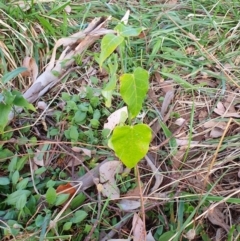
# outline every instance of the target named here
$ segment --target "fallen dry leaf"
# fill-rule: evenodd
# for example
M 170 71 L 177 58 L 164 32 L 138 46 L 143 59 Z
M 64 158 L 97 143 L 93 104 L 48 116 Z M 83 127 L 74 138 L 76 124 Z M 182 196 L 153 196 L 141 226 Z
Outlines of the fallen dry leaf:
M 155 79 L 156 79 L 158 83 L 160 83 L 164 82 L 164 79 L 159 72 L 154 72 Z
M 130 10 L 127 10 L 125 14 L 121 20 L 121 22 L 122 22 L 126 25 L 127 25 L 130 13 Z
M 123 199 L 119 201 L 118 206 L 119 206 L 121 210 L 125 211 L 129 211 L 139 208 L 141 206 L 141 202 L 138 200 Z
M 107 118 L 108 122 L 104 124 L 104 129 L 108 129 L 112 131 L 115 127 L 117 125 L 121 123 L 124 123 L 128 117 L 128 111 L 126 106 L 124 107 L 123 107 L 114 112 Z
M 218 102 L 217 106 L 214 110 L 215 113 L 223 117 L 231 117 L 240 118 L 240 115 L 239 114 L 235 112 L 236 113 L 226 112 L 226 110 L 222 102 Z
M 227 123 L 222 121 L 221 121 L 210 120 L 206 122 L 202 125 L 206 128 L 215 128 L 215 127 L 219 128 L 223 130 L 225 130 L 225 129 L 227 125 Z
M 193 240 L 195 238 L 196 234 L 196 233 L 195 229 L 190 229 L 185 235 L 185 237 L 189 240 Z
M 188 146 L 189 144 L 189 147 L 193 147 L 200 142 L 198 141 L 190 141 L 190 145 L 189 142 L 189 140 L 185 139 L 176 139 L 177 145 L 180 146 Z
M 38 67 L 34 58 L 26 56 L 23 61 L 23 65 L 22 66 L 26 68 L 27 68 L 27 70 L 23 72 L 22 71 L 22 76 L 25 77 L 31 77 L 33 82 L 35 82 L 37 78 L 38 72 Z
M 48 165 L 47 161 L 44 159 L 44 155 L 47 150 L 49 146 L 50 145 L 44 144 L 46 145 L 41 145 L 37 148 L 33 158 L 34 163 L 38 166 L 42 166 L 40 167 L 46 166 Z
M 44 110 L 48 107 L 47 106 L 46 102 L 43 101 L 39 101 L 37 104 L 37 108 L 43 110 Z
M 184 156 L 186 152 L 186 148 L 183 146 L 181 146 L 177 152 L 172 158 L 172 165 L 175 170 L 177 170 L 183 163 L 182 164 L 182 159 Z
M 122 162 L 118 161 L 110 161 L 105 163 L 99 168 L 100 180 L 100 184 L 101 182 L 103 187 L 102 194 L 105 196 L 112 199 L 115 199 L 120 197 L 120 192 L 118 187 L 117 186 L 115 178 L 115 175 L 122 172 L 123 171 L 123 167 Z
M 182 126 L 185 122 L 186 120 L 183 118 L 178 118 L 174 123 L 179 126 Z
M 72 10 L 70 6 L 68 5 L 67 5 L 64 10 L 65 10 L 65 12 L 69 14 L 69 12 L 70 14 Z
M 222 136 L 224 132 L 225 131 L 219 128 L 213 128 L 210 133 L 209 136 L 213 138 L 217 138 Z
M 228 234 L 230 228 L 224 221 L 224 216 L 223 214 L 218 207 L 211 208 L 211 206 L 207 214 L 207 217 L 212 224 L 222 227 Z
M 161 82 L 160 85 L 161 90 L 165 93 L 167 93 L 169 91 L 174 91 L 173 84 L 174 84 L 172 80 L 166 80 L 168 81 Z
M 146 232 L 144 229 L 144 224 L 142 220 L 139 216 L 138 214 L 134 213 L 132 224 L 133 230 L 133 241 L 140 241 L 144 240 L 146 235 L 145 236 Z
M 222 136 L 223 133 L 227 126 L 227 123 L 222 121 L 217 121 L 212 120 L 208 121 L 203 124 L 204 128 L 210 128 L 211 130 L 211 131 L 209 135 L 210 137 L 214 138 L 218 138 L 218 137 Z
M 174 92 L 175 91 L 171 90 L 167 92 L 164 98 L 161 109 L 161 114 L 163 118 L 170 104 L 174 97 Z
M 146 240 L 147 241 L 155 241 L 155 240 L 152 234 L 151 230 L 150 230 L 147 235 Z
M 56 190 L 57 193 L 61 193 L 70 194 L 69 199 L 75 194 L 76 190 L 70 183 L 68 183 L 64 185 L 59 185 Z
M 88 156 L 88 157 L 92 157 L 91 156 L 92 153 L 90 152 L 92 151 L 86 148 L 76 147 L 77 146 L 71 148 L 73 151 L 78 153 L 82 153 Z
M 222 236 L 223 238 L 224 232 L 223 234 L 224 230 L 222 228 L 218 228 L 216 232 L 215 239 L 215 241 L 222 241 Z
M 161 184 L 163 180 L 163 176 L 161 172 L 159 170 L 154 164 L 152 160 L 149 156 L 150 155 L 146 155 L 145 158 L 145 159 L 147 162 L 147 163 L 151 169 L 155 178 L 154 186 L 151 188 L 151 192 L 155 192 L 159 187 Z
M 199 113 L 198 117 L 199 121 L 200 122 L 204 120 L 208 115 L 208 112 L 205 110 L 201 110 Z

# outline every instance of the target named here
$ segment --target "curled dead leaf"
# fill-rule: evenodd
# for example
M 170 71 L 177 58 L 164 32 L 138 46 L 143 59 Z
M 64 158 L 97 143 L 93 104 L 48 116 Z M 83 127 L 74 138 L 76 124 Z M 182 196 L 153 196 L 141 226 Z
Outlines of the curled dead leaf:
M 215 113 L 223 117 L 231 117 L 240 118 L 240 115 L 239 114 L 235 112 L 236 113 L 226 112 L 226 110 L 222 102 L 218 102 L 217 106 L 214 110 Z
M 69 14 L 69 12 L 70 14 L 72 10 L 70 6 L 68 5 L 67 5 L 64 10 L 65 10 L 65 12 Z
M 77 147 L 76 146 L 71 148 L 74 152 L 81 153 L 85 154 L 86 156 L 91 157 L 91 153 L 92 155 L 91 150 L 85 148 Z
M 185 139 L 176 139 L 177 145 L 180 146 L 189 146 L 190 148 L 193 147 L 199 143 L 199 141 L 191 141 L 189 145 L 189 140 Z
M 107 197 L 110 198 L 115 199 L 120 197 L 120 191 L 118 187 L 115 179 L 115 175 L 122 172 L 123 171 L 123 167 L 122 162 L 118 161 L 111 161 L 104 163 L 99 169 L 100 179 L 100 183 L 101 181 L 103 187 L 102 190 L 102 194 Z
M 185 235 L 185 237 L 189 240 L 193 240 L 195 238 L 196 234 L 196 233 L 195 229 L 190 229 Z
M 146 240 L 147 241 L 155 241 L 155 240 L 152 234 L 151 230 L 150 230 L 147 235 Z
M 136 209 L 140 207 L 141 205 L 140 201 L 138 200 L 123 199 L 119 201 L 118 206 L 119 206 L 121 210 L 126 211 L 128 211 Z
M 126 25 L 128 22 L 129 17 L 130 13 L 130 10 L 127 10 L 125 14 L 121 20 L 121 22 L 122 22 Z
M 133 241 L 136 241 L 145 240 L 146 234 L 146 232 L 144 228 L 144 224 L 142 220 L 139 216 L 139 215 L 135 213 L 133 217 L 132 225 L 133 229 Z
M 59 185 L 56 190 L 57 193 L 61 193 L 70 194 L 69 198 L 71 198 L 76 192 L 75 186 L 74 188 L 70 183 L 68 183 L 64 185 Z
M 112 131 L 115 127 L 117 125 L 121 123 L 124 123 L 128 117 L 128 111 L 126 106 L 124 107 L 123 107 L 114 112 L 107 118 L 108 122 L 104 124 L 104 129 L 108 129 Z
M 166 111 L 174 97 L 174 92 L 175 91 L 171 90 L 167 92 L 164 98 L 164 100 L 162 104 L 161 111 L 161 115 L 164 117 Z
M 37 78 L 38 72 L 38 67 L 34 58 L 26 56 L 23 61 L 23 65 L 22 66 L 27 68 L 27 70 L 22 73 L 22 76 L 25 77 L 31 77 L 34 83 Z
M 183 118 L 178 118 L 174 123 L 179 126 L 181 126 L 187 121 Z
M 218 121 L 210 120 L 206 122 L 202 125 L 206 128 L 212 128 L 217 127 L 223 130 L 225 130 L 225 129 L 227 125 L 227 123 L 222 121 Z
M 224 132 L 225 131 L 219 128 L 213 128 L 210 133 L 210 137 L 215 138 L 221 137 L 223 134 Z
M 39 101 L 37 104 L 37 108 L 43 110 L 44 110 L 48 107 L 47 106 L 46 102 L 43 101 Z
M 222 227 L 228 234 L 230 228 L 224 221 L 224 215 L 220 210 L 218 207 L 211 208 L 211 206 L 207 214 L 207 217 L 212 224 Z

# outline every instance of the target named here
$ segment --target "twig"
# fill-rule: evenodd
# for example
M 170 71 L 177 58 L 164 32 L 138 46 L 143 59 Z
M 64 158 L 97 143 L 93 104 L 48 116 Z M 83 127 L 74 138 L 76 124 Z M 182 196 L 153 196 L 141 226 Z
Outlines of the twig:
M 153 172 L 153 174 L 156 180 L 154 185 L 151 189 L 151 193 L 152 192 L 156 191 L 161 184 L 163 180 L 163 176 L 162 175 L 159 171 L 159 168 L 158 168 L 154 165 L 152 161 L 147 154 L 145 157 L 145 159 Z
M 85 241 L 90 241 L 93 233 L 98 225 L 100 221 L 101 209 L 102 209 L 101 206 L 101 191 L 99 185 L 99 181 L 100 180 L 96 181 L 96 178 L 94 181 L 97 187 L 98 193 L 98 210 L 97 217 L 95 221 L 93 226 L 92 226 L 91 230 L 87 236 L 84 240 Z
M 142 190 L 141 185 L 140 174 L 138 166 L 138 164 L 136 168 L 138 181 L 139 189 L 140 191 L 139 192 L 141 204 L 142 222 L 143 220 L 143 237 L 142 237 L 144 241 L 146 241 L 146 231 L 145 218 L 146 220 L 145 216 L 145 213 L 144 202 Z
M 213 166 L 215 161 L 216 161 L 217 156 L 220 149 L 223 141 L 227 132 L 229 129 L 230 125 L 232 121 L 232 118 L 230 118 L 225 129 L 221 138 L 218 145 L 216 150 L 213 156 L 213 158 L 208 168 L 208 172 L 205 178 L 204 183 L 204 187 L 206 186 L 208 178 Z
M 117 225 L 115 225 L 114 229 L 111 230 L 105 237 L 100 240 L 101 241 L 106 241 L 112 238 L 121 227 L 126 224 L 129 219 L 134 215 L 132 214 L 129 214 L 125 215 Z

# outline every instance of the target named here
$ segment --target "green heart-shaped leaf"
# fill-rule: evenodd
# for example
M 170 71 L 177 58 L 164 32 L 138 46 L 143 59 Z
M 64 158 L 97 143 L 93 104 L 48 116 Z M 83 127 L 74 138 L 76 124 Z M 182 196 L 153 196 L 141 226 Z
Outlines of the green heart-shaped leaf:
M 110 144 L 111 146 L 114 150 L 117 157 L 129 168 L 135 167 L 137 163 L 147 154 L 152 135 L 151 136 L 151 131 L 150 127 L 144 124 L 137 124 L 139 125 L 132 126 L 128 126 L 116 127 L 113 132 L 113 134 L 110 140 Z
M 123 41 L 125 39 L 121 36 L 119 36 L 109 33 L 111 34 L 106 34 L 103 38 L 101 42 L 101 51 L 99 61 L 100 68 L 101 67 L 103 63 L 113 52 Z
M 149 83 L 148 79 L 149 77 L 148 72 L 140 67 L 139 67 L 135 69 L 133 74 L 123 74 L 120 78 L 120 92 L 122 97 L 124 101 L 128 106 L 130 108 L 128 108 L 131 114 L 131 118 L 133 118 L 137 116 L 142 107 L 142 104 L 147 93 L 149 87 Z

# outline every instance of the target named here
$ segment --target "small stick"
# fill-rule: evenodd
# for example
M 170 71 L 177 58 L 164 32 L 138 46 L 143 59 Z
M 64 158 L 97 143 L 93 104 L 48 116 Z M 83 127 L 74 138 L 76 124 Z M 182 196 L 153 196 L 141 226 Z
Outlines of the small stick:
M 85 241 L 90 241 L 91 239 L 91 237 L 96 228 L 100 221 L 101 209 L 102 209 L 101 206 L 101 192 L 99 184 L 99 180 L 97 181 L 96 182 L 97 177 L 96 179 L 95 177 L 94 182 L 96 185 L 98 192 L 98 210 L 97 217 L 95 221 L 93 226 L 92 226 L 91 230 L 87 236 L 84 240 Z
M 145 215 L 145 213 L 144 202 L 142 190 L 141 185 L 140 175 L 138 165 L 136 166 L 137 176 L 139 188 L 140 191 L 139 192 L 141 204 L 142 219 L 143 223 L 143 236 L 145 237 L 142 237 L 144 241 L 146 241 L 146 231 L 145 218 L 146 220 Z
M 213 158 L 209 166 L 207 175 L 206 176 L 204 182 L 204 187 L 206 186 L 207 182 L 210 172 L 211 171 L 215 161 L 216 161 L 217 156 L 220 149 L 223 141 L 228 130 L 232 121 L 232 118 L 230 118 L 225 129 L 223 134 L 220 140 L 216 150 L 213 156 Z

